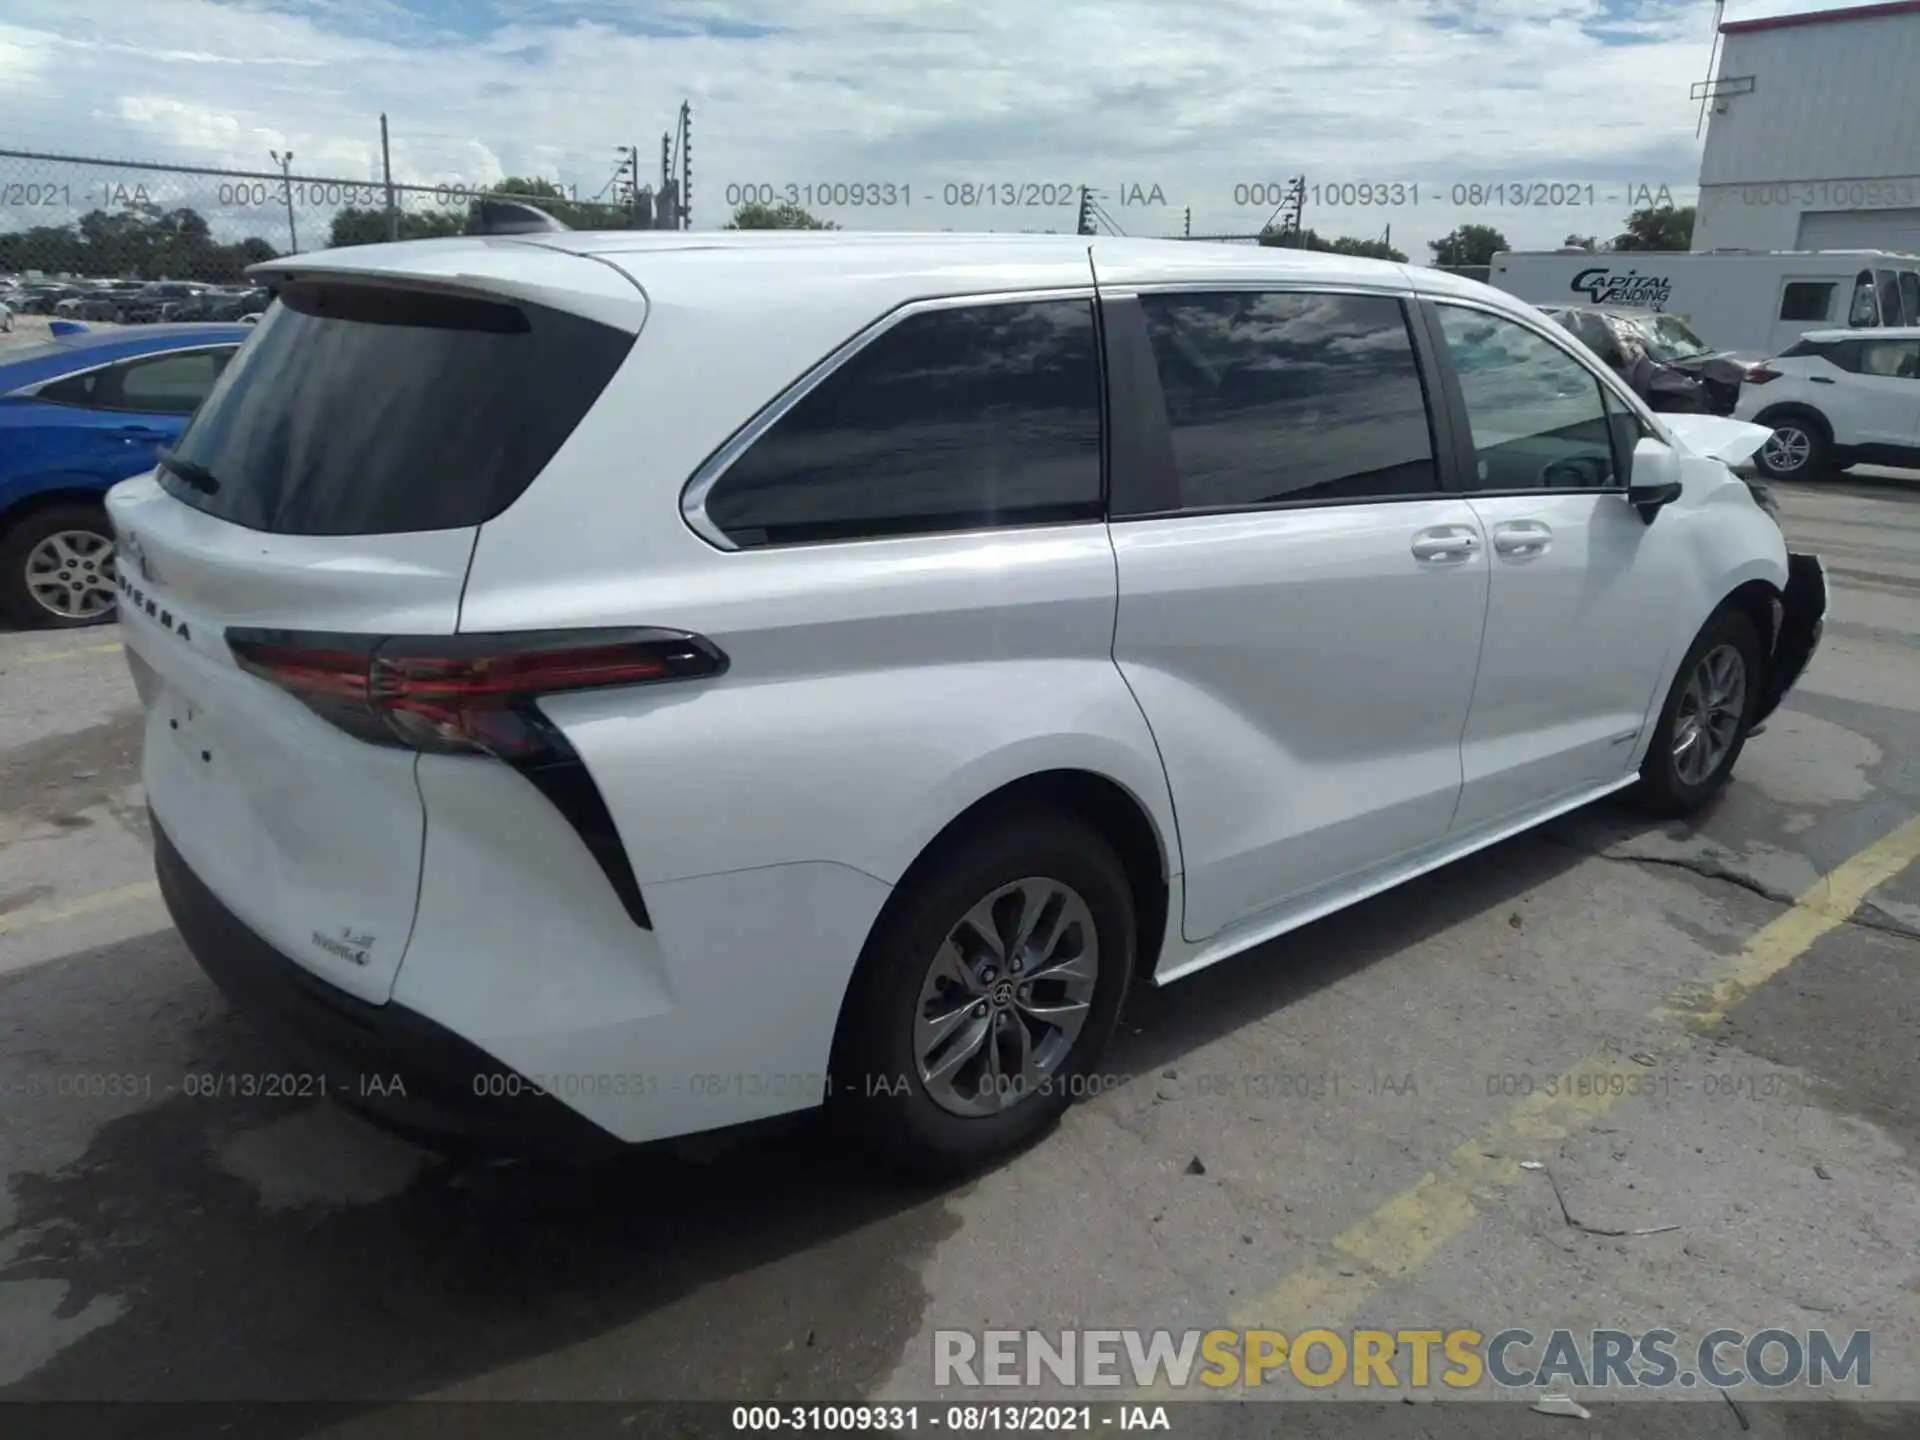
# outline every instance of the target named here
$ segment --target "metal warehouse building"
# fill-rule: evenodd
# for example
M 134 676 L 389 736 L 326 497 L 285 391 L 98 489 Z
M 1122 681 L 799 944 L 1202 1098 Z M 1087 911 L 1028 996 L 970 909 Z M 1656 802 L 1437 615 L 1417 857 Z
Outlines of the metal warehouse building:
M 1722 50 L 1715 78 L 1695 88 L 1709 115 L 1693 249 L 1886 249 L 1920 251 L 1920 0 L 1902 0 L 1822 12 L 1723 23 Z

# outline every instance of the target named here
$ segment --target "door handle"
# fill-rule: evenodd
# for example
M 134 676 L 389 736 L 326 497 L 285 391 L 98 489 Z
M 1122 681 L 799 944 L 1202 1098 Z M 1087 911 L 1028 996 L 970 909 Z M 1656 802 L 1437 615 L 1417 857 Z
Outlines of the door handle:
M 1551 528 L 1538 521 L 1518 521 L 1501 524 L 1493 531 L 1493 542 L 1496 553 L 1507 556 L 1526 556 L 1544 552 L 1549 546 L 1552 536 Z
M 1807 377 L 1810 383 L 1814 383 L 1826 385 L 1831 385 L 1837 383 L 1833 378 L 1819 375 L 1812 375 Z
M 1423 532 L 1414 538 L 1411 549 L 1415 558 L 1423 561 L 1465 559 L 1477 550 L 1479 542 L 1471 531 L 1462 530 L 1454 533 Z
M 139 426 L 125 426 L 113 429 L 107 432 L 110 436 L 127 440 L 142 440 L 162 438 L 163 432 L 154 428 Z

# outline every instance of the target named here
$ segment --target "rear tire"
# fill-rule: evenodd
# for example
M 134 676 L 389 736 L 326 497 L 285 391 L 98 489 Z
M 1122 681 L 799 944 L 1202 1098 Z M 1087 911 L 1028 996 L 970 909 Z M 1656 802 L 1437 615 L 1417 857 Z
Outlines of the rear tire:
M 1831 437 L 1825 426 L 1808 415 L 1790 412 L 1770 422 L 1774 431 L 1755 457 L 1756 466 L 1770 478 L 1781 480 L 1807 480 L 1819 478 L 1835 468 Z
M 115 614 L 112 527 L 102 506 L 75 503 L 53 506 L 23 515 L 0 536 L 0 613 L 18 625 L 40 628 L 74 628 L 110 622 Z
M 1713 615 L 1696 638 L 1676 674 L 1640 772 L 1635 795 L 1643 807 L 1661 816 L 1676 817 L 1698 810 L 1723 791 L 1743 749 L 1765 679 L 1763 650 L 1752 619 L 1738 609 L 1724 608 Z
M 851 1137 L 889 1164 L 921 1175 L 962 1173 L 1017 1150 L 1051 1126 L 1073 1100 L 1106 1088 L 1092 1070 L 1114 1028 L 1134 965 L 1134 905 L 1126 871 L 1108 841 L 1078 817 L 1047 807 L 1023 806 L 984 818 L 950 839 L 916 865 L 875 926 L 844 1004 L 835 1049 L 830 1109 Z M 1037 933 L 1026 946 L 1014 943 L 1028 926 Z

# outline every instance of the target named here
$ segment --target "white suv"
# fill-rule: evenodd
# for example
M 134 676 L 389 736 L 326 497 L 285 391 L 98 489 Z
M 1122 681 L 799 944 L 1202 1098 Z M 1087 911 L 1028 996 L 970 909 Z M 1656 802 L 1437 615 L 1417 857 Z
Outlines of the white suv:
M 1761 471 L 1780 479 L 1812 478 L 1859 463 L 1920 467 L 1920 327 L 1811 331 L 1776 358 L 1748 367 L 1734 415 L 1768 427 L 1773 434 L 1755 459 Z
M 1080 237 L 610 234 L 449 239 L 290 257 L 265 269 L 279 296 L 160 471 L 114 489 L 128 657 L 146 708 L 145 770 L 160 883 L 186 941 L 229 996 L 279 1029 L 303 1082 L 434 1141 L 577 1153 L 826 1107 L 886 1151 L 928 1163 L 968 1165 L 1019 1144 L 1105 1078 L 1098 1061 L 1130 983 L 1170 981 L 1625 786 L 1672 813 L 1709 799 L 1818 643 L 1826 583 L 1727 469 L 1766 437 L 1728 418 L 1654 416 L 1564 330 L 1499 291 L 1437 273 L 1297 251 Z

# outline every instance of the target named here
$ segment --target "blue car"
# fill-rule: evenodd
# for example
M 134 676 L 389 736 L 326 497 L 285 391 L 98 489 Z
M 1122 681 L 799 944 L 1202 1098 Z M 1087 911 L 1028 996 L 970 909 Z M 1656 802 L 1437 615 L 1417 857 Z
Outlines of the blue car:
M 161 324 L 98 332 L 74 325 L 44 344 L 0 347 L 0 613 L 20 625 L 55 627 L 90 625 L 109 619 L 114 611 L 113 543 L 102 500 L 112 484 L 154 468 L 159 448 L 173 444 L 252 328 L 243 324 Z

